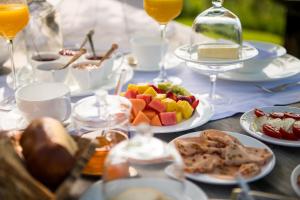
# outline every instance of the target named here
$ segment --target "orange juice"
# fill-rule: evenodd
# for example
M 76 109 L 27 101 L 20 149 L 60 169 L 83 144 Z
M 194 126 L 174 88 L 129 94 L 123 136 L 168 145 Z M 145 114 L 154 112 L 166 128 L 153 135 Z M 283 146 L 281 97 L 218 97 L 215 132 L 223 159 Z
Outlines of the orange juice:
M 170 21 L 177 17 L 181 12 L 183 4 L 183 0 L 144 0 L 144 8 L 148 15 L 155 19 L 158 23 L 162 24 L 166 24 Z
M 11 40 L 12 39 L 16 36 L 16 34 L 24 28 L 28 22 L 29 18 L 29 13 L 28 8 L 26 4 L 0 4 L 0 34 L 7 39 Z

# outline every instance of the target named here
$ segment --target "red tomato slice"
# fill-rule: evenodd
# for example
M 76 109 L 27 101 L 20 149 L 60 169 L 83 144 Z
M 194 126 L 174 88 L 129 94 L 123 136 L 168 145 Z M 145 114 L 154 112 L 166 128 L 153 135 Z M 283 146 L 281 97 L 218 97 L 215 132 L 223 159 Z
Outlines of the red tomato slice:
M 280 112 L 272 112 L 271 114 L 270 112 L 270 117 L 275 118 L 280 118 L 280 119 L 284 118 L 285 114 L 284 116 L 284 113 Z
M 262 127 L 262 129 L 263 133 L 271 137 L 277 138 L 281 139 L 279 138 L 282 138 L 282 135 L 279 130 L 268 124 L 264 124 Z
M 296 120 L 300 120 L 300 114 L 290 113 L 291 112 L 288 112 L 284 113 L 285 117 L 288 118 L 292 118 Z
M 254 111 L 254 114 L 257 116 L 255 117 L 260 117 L 265 115 L 265 113 L 261 110 L 256 108 Z
M 292 129 L 294 134 L 300 139 L 300 126 L 295 124 L 294 123 Z
M 293 132 L 289 133 L 291 132 L 288 132 L 282 128 L 279 129 L 281 130 L 279 130 L 281 134 L 283 139 L 290 140 L 297 140 L 298 139 L 294 133 Z

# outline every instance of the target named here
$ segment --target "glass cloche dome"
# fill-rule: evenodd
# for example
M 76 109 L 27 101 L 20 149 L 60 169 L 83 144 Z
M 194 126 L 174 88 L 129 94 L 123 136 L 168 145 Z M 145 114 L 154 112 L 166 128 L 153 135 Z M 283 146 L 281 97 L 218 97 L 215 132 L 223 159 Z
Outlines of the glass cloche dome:
M 124 200 L 128 199 L 132 200 L 141 199 L 182 200 L 188 199 L 185 193 L 183 163 L 180 155 L 174 146 L 166 143 L 152 136 L 149 126 L 143 125 L 138 127 L 137 134 L 129 140 L 121 142 L 111 150 L 105 162 L 103 177 L 103 194 L 107 200 Z
M 199 41 L 200 39 L 200 43 L 208 43 L 225 44 L 242 45 L 242 28 L 241 23 L 238 17 L 233 13 L 222 6 L 223 0 L 212 0 L 212 7 L 199 14 L 195 19 L 192 26 L 193 31 L 195 36 L 200 34 Z M 192 43 L 198 43 L 197 37 L 193 37 Z

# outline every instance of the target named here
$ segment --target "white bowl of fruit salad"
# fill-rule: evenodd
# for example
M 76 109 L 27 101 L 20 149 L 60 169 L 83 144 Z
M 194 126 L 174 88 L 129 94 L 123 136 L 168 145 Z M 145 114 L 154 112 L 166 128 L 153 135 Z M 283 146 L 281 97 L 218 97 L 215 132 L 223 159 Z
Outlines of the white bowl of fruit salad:
M 295 146 L 300 147 L 300 110 L 299 108 L 284 106 L 272 106 L 270 107 L 256 108 L 243 114 L 240 120 L 241 125 L 245 131 L 254 136 L 262 140 L 275 144 L 287 146 Z
M 188 90 L 181 86 L 177 85 L 173 85 L 170 83 L 162 83 L 155 85 L 148 83 L 141 83 L 137 84 L 129 84 L 126 91 L 120 94 L 128 99 L 132 102 L 131 126 L 133 130 L 138 125 L 144 123 L 151 125 L 153 133 L 157 133 L 174 132 L 186 130 L 200 126 L 207 122 L 213 116 L 213 106 L 204 100 L 197 98 L 197 95 L 191 94 Z

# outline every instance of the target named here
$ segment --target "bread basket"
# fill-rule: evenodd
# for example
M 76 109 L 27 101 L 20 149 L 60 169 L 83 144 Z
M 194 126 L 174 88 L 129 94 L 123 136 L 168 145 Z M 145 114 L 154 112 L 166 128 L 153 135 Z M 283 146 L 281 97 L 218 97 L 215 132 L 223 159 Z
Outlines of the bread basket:
M 70 190 L 75 182 L 80 176 L 82 170 L 85 166 L 94 152 L 97 144 L 96 142 L 85 138 L 75 136 L 73 137 L 78 145 L 79 149 L 76 155 L 76 159 L 77 161 L 74 167 L 69 174 L 61 184 L 53 192 L 33 177 L 30 174 L 27 170 L 24 162 L 16 152 L 10 138 L 6 137 L 0 137 L 0 199 L 4 199 L 8 200 L 13 199 L 70 199 Z

